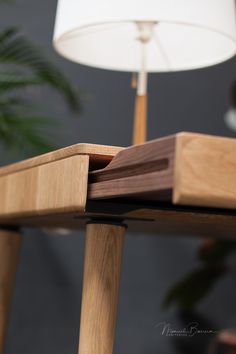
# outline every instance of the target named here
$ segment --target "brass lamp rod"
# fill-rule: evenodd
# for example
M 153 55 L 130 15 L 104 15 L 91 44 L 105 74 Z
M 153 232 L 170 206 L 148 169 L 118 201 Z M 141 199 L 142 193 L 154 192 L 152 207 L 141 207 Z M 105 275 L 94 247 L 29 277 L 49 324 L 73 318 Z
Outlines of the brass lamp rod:
M 152 31 L 154 23 L 152 22 L 136 22 L 139 30 L 139 34 L 138 39 L 140 41 L 141 51 L 141 65 L 138 77 L 137 93 L 136 97 L 134 118 L 133 139 L 133 145 L 144 143 L 146 141 L 147 131 L 147 89 L 148 83 L 147 60 L 147 45 L 150 40 L 152 36 Z

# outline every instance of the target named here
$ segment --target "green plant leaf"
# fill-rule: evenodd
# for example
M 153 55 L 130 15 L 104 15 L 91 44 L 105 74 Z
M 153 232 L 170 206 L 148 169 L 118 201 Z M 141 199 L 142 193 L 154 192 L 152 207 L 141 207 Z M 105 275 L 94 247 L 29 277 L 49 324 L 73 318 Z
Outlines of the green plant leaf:
M 0 138 L 3 144 L 14 149 L 20 150 L 21 152 L 29 154 L 36 153 L 36 152 L 41 153 L 47 152 L 55 148 L 55 147 L 51 140 L 46 136 L 45 132 L 42 132 L 42 126 L 55 125 L 55 121 L 51 119 L 43 117 L 35 116 L 29 116 L 21 115 L 15 112 L 12 108 L 11 110 L 0 111 Z
M 0 31 L 0 45 L 6 41 L 4 40 L 8 40 L 8 38 L 10 38 L 18 33 L 18 28 L 14 27 L 10 27 Z
M 81 106 L 78 93 L 59 69 L 47 59 L 41 50 L 33 44 L 16 28 L 11 27 L 0 31 L 0 135 L 0 142 L 10 148 L 16 149 L 27 154 L 34 152 L 39 153 L 48 151 L 56 147 L 51 142 L 52 139 L 44 132 L 47 130 L 42 128 L 55 124 L 55 121 L 46 117 L 42 117 L 37 113 L 38 109 L 32 105 L 29 100 L 23 99 L 20 96 L 15 98 L 15 90 L 21 90 L 22 88 L 34 85 L 39 86 L 46 85 L 50 86 L 61 93 L 73 111 L 79 112 Z M 2 3 L 7 1 L 0 0 Z
M 213 287 L 220 278 L 224 275 L 227 270 L 224 264 L 216 266 L 204 266 L 197 269 L 193 271 L 189 274 L 183 279 L 175 284 L 168 292 L 165 298 L 164 303 L 164 307 L 168 307 L 175 304 L 179 309 L 192 309 L 211 291 Z
M 15 28 L 10 28 L 0 33 L 0 63 L 5 64 L 13 64 L 24 67 L 34 73 L 35 77 L 41 80 L 41 83 L 47 84 L 63 94 L 67 101 L 71 109 L 77 112 L 80 110 L 81 106 L 78 96 L 78 92 L 71 86 L 66 78 L 56 66 L 46 59 L 41 50 L 27 39 Z
M 225 262 L 230 255 L 236 251 L 236 241 L 227 240 L 225 241 L 223 240 L 219 240 L 212 243 L 210 247 L 206 249 L 200 250 L 199 255 L 199 259 L 206 264 L 211 264 L 215 265 L 219 263 Z
M 21 73 L 15 73 L 11 72 L 7 73 L 8 72 L 1 73 L 0 71 L 0 94 L 13 90 L 20 88 L 29 86 L 34 85 L 39 85 L 43 83 L 42 79 L 34 76 L 28 75 Z

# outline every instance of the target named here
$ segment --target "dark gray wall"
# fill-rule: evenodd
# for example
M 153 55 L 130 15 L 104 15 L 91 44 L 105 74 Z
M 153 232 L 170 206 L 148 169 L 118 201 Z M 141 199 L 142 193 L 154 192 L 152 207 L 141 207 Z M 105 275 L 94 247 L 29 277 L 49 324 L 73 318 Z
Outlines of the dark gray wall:
M 17 279 L 7 343 L 6 354 L 75 354 L 77 350 L 80 310 L 83 254 L 84 240 L 82 230 L 68 236 L 51 236 L 42 231 L 26 230 Z M 142 354 L 198 352 L 204 353 L 205 342 L 209 340 L 210 336 L 176 340 L 161 335 L 160 329 L 155 326 L 160 322 L 165 321 L 181 327 L 180 319 L 175 311 L 164 311 L 161 306 L 165 292 L 173 282 L 182 276 L 196 264 L 195 256 L 200 241 L 189 238 L 180 238 L 142 235 L 135 236 L 128 233 L 125 248 L 115 353 Z M 84 92 L 84 110 L 79 120 L 71 117 L 61 98 L 49 90 L 30 93 L 41 100 L 42 108 L 65 124 L 54 133 L 59 146 L 81 142 L 88 142 L 126 146 L 130 144 L 131 137 L 134 94 L 130 88 L 130 74 L 97 70 L 81 66 L 65 61 L 53 52 L 51 43 L 56 5 L 56 0 L 41 1 L 31 0 L 17 0 L 15 5 L 1 7 L 0 13 L 1 25 L 19 25 L 29 37 L 42 46 L 74 83 Z M 224 125 L 223 116 L 228 107 L 229 88 L 232 80 L 236 78 L 236 60 L 234 59 L 220 65 L 206 69 L 188 72 L 152 75 L 150 79 L 149 134 L 150 139 L 184 130 L 234 136 Z M 205 323 L 203 319 L 199 320 L 201 328 L 209 327 L 213 329 L 235 326 L 235 300 L 236 291 L 233 278 L 228 277 L 221 282 L 199 308 L 199 315 L 205 316 L 210 324 Z M 198 320 L 197 315 L 193 315 L 190 320 Z

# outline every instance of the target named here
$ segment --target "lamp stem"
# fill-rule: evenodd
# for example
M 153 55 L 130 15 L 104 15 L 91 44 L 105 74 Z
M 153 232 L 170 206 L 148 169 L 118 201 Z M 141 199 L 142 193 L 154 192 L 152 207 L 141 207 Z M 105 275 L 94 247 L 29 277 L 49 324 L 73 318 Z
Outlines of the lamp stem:
M 138 77 L 138 81 L 137 94 L 140 96 L 146 95 L 147 93 L 147 87 L 148 75 L 146 67 L 147 55 L 147 43 L 142 41 L 141 42 L 141 66 L 140 71 Z
M 135 103 L 134 121 L 133 136 L 133 145 L 141 144 L 146 142 L 147 128 L 147 89 L 148 83 L 147 60 L 147 44 L 151 37 L 152 33 L 152 29 L 153 23 L 144 23 L 140 22 L 142 23 L 137 23 L 139 30 L 139 36 L 138 40 L 140 41 L 141 51 L 141 65 L 140 70 L 138 76 L 138 82 L 137 93 Z

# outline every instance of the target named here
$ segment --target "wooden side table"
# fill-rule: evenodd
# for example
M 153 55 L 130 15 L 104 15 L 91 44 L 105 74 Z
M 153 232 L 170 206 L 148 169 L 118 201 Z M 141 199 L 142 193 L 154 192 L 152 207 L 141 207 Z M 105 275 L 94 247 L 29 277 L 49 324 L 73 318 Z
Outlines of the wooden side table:
M 79 349 L 79 354 L 112 354 L 114 338 L 124 236 L 126 227 L 134 231 L 157 232 L 162 234 L 191 235 L 218 238 L 234 238 L 236 223 L 236 140 L 227 138 L 188 133 L 181 133 L 125 149 L 121 148 L 87 144 L 79 144 L 11 165 L 0 168 L 0 263 L 0 310 L 3 315 L 0 320 L 0 354 L 2 354 L 7 322 L 7 318 L 20 244 L 20 226 L 77 228 L 86 223 L 86 239 Z

